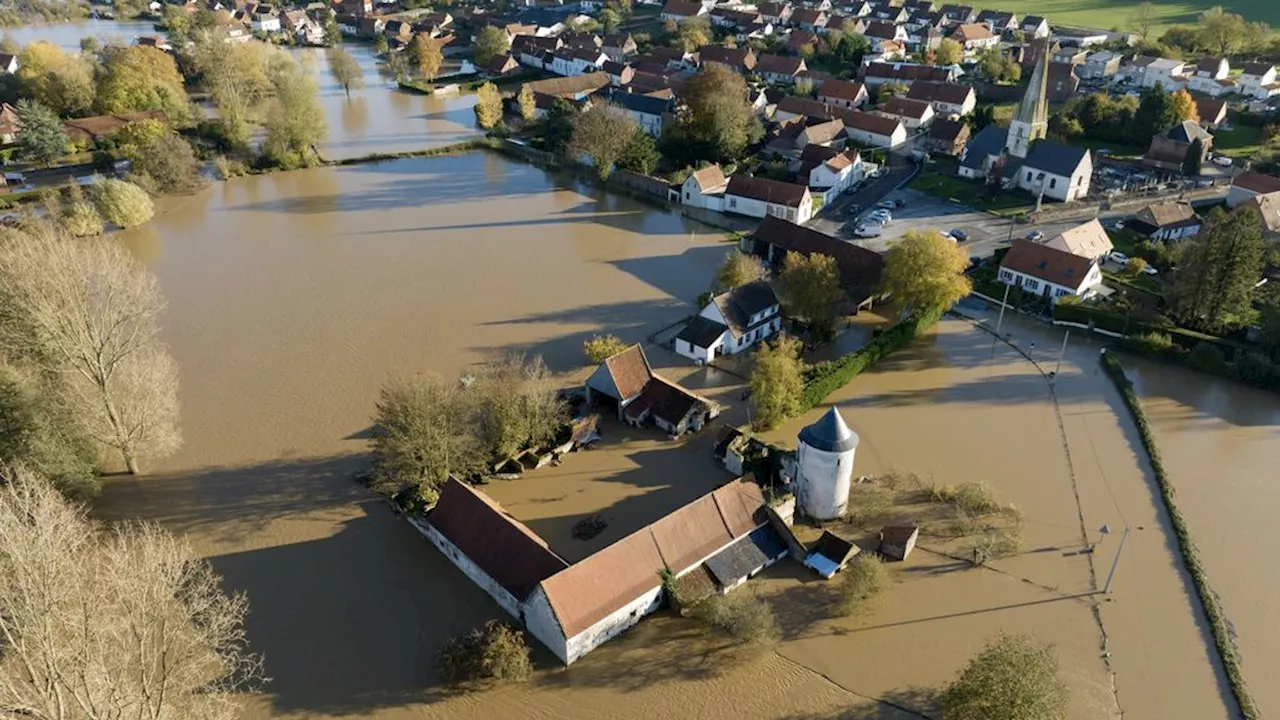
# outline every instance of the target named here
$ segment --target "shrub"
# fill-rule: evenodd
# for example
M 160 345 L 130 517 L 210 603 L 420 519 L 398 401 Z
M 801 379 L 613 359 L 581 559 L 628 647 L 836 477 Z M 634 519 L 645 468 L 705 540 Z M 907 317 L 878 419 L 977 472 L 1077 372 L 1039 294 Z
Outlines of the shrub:
M 1165 354 L 1173 349 L 1173 343 L 1171 337 L 1167 333 L 1151 332 L 1138 334 L 1133 340 L 1135 349 L 1148 354 L 1157 356 Z
M 1222 353 L 1210 343 L 1200 342 L 1192 351 L 1189 357 L 1189 363 L 1193 368 L 1202 372 L 1223 375 L 1229 369 Z
M 154 207 L 151 199 L 141 187 L 125 181 L 116 179 L 106 179 L 96 184 L 91 190 L 91 194 L 98 211 L 104 220 L 123 228 L 131 227 L 147 222 L 154 214 Z
M 530 658 L 530 650 L 522 632 L 496 620 L 490 620 L 484 627 L 449 641 L 442 650 L 439 659 L 440 669 L 446 680 L 451 683 L 482 682 L 493 684 L 525 681 L 532 675 L 533 667 Z
M 1001 633 L 974 657 L 942 695 L 941 703 L 946 720 L 988 720 L 996 718 L 1011 720 L 1060 720 L 1066 717 L 1068 698 L 1066 686 L 1058 677 L 1058 662 L 1053 646 L 1039 643 L 1029 636 L 1009 635 Z
M 71 198 L 62 205 L 59 222 L 67 232 L 76 237 L 84 237 L 100 235 L 104 229 L 103 219 L 93 205 L 81 196 Z
M 1022 549 L 1024 542 L 1022 531 L 1020 526 L 1015 525 L 1010 527 L 990 528 L 972 545 L 972 561 L 974 565 L 982 565 L 990 561 L 1013 556 L 1019 553 Z
M 1237 364 L 1237 370 L 1240 380 L 1247 383 L 1264 387 L 1272 387 L 1272 379 L 1276 369 L 1265 354 L 1257 353 L 1246 353 Z
M 627 349 L 628 345 L 614 335 L 596 335 L 583 343 L 583 352 L 590 363 L 597 364 L 614 355 Z
M 964 512 L 975 515 L 982 515 L 996 513 L 1002 510 L 1001 506 L 997 500 L 994 490 L 984 483 L 975 483 L 969 482 L 959 486 L 950 501 L 958 509 Z
M 886 356 L 906 345 L 921 332 L 936 323 L 944 311 L 941 307 L 921 310 L 874 338 L 859 350 L 846 354 L 834 362 L 812 367 L 806 373 L 806 386 L 802 402 L 802 409 L 811 408 L 823 401 L 830 393 L 841 387 Z
M 862 554 L 853 560 L 842 573 L 843 577 L 839 590 L 839 601 L 837 608 L 841 614 L 848 615 L 855 611 L 859 605 L 877 594 L 887 583 L 887 572 L 881 560 L 874 555 Z
M 775 617 L 767 604 L 746 592 L 740 592 L 730 595 L 715 595 L 700 602 L 693 608 L 692 615 L 709 627 L 727 635 L 740 645 L 767 645 L 776 642 L 780 635 Z

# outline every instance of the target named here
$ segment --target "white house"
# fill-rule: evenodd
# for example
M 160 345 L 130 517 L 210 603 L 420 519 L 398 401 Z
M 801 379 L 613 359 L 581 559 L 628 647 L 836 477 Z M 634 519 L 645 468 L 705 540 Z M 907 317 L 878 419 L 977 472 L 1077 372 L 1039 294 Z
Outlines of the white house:
M 1186 65 L 1182 61 L 1165 58 L 1135 58 L 1135 65 L 1140 72 L 1136 79 L 1141 87 L 1149 88 L 1161 85 L 1166 90 L 1171 91 L 1182 88 L 1187 83 L 1186 72 Z
M 1180 240 L 1197 235 L 1202 226 L 1202 220 L 1191 206 L 1186 203 L 1170 201 L 1148 205 L 1126 221 L 1125 228 L 1154 240 L 1169 241 Z
M 958 25 L 949 37 L 963 46 L 966 57 L 971 57 L 990 47 L 998 46 L 1000 42 L 1000 37 L 992 32 L 986 25 L 974 23 Z
M 941 83 L 926 81 L 920 81 L 913 83 L 906 97 L 912 100 L 930 102 L 937 114 L 943 117 L 962 117 L 972 113 L 976 106 L 976 94 L 973 87 L 956 83 Z
M 812 198 L 808 187 L 759 177 L 736 174 L 730 178 L 724 194 L 724 211 L 759 218 L 775 216 L 800 224 L 807 222 L 812 215 Z
M 1013 32 L 1019 29 L 1018 19 L 1014 13 L 995 10 L 982 10 L 977 17 L 976 22 L 987 26 L 994 34 L 1001 35 Z
M 684 182 L 681 187 L 680 202 L 685 205 L 720 212 L 724 212 L 724 195 L 729 181 L 724 175 L 719 165 L 711 165 L 691 174 Z
M 869 146 L 890 149 L 895 149 L 905 144 L 908 136 L 907 129 L 899 119 L 857 111 L 849 111 L 844 116 L 847 136 L 856 142 Z
M 834 79 L 823 82 L 817 92 L 817 98 L 822 104 L 849 109 L 858 109 L 867 102 L 869 95 L 865 86 L 861 83 L 843 80 Z
M 625 110 L 640 126 L 646 133 L 654 137 L 660 136 L 664 127 L 666 118 L 670 116 L 674 100 L 636 93 L 620 92 L 613 92 L 608 95 L 609 101 Z
M 664 6 L 660 16 L 663 21 L 669 20 L 679 22 L 683 20 L 708 14 L 709 10 L 705 4 L 698 2 L 685 2 L 681 0 L 668 0 Z
M 259 6 L 252 17 L 251 24 L 252 31 L 256 33 L 275 33 L 280 31 L 282 27 L 280 18 L 270 6 Z
M 1114 76 L 1120 68 L 1122 57 L 1120 53 L 1107 50 L 1100 50 L 1086 55 L 1085 62 L 1076 67 L 1076 74 L 1082 80 L 1101 80 Z
M 1113 245 L 1107 233 L 1099 221 L 1096 218 L 1064 231 L 1042 243 L 1053 248 L 1092 260 L 1101 261 L 1113 250 Z
M 807 169 L 808 184 L 812 192 L 822 192 L 825 202 L 862 179 L 864 167 L 860 155 L 856 150 L 841 151 L 835 148 L 812 145 L 805 148 L 801 155 L 799 171 L 803 173 Z
M 998 278 L 999 282 L 1021 288 L 1024 292 L 1048 298 L 1053 301 L 1067 295 L 1087 297 L 1095 293 L 1102 281 L 1102 273 L 1098 262 L 1045 245 L 1023 240 L 1016 240 L 1001 262 Z
M 1247 171 L 1234 178 L 1225 201 L 1227 206 L 1232 209 L 1257 196 L 1280 192 L 1280 177 L 1268 175 L 1253 171 Z
M 1236 83 L 1228 78 L 1230 70 L 1229 62 L 1224 58 L 1216 57 L 1205 57 L 1198 61 L 1193 74 L 1189 77 L 1188 84 L 1189 90 L 1214 97 L 1234 91 Z
M 1269 63 L 1246 63 L 1238 80 L 1238 88 L 1241 93 L 1260 100 L 1265 100 L 1280 93 L 1280 83 L 1277 83 L 1277 72 L 1275 66 Z
M 803 58 L 781 56 L 769 54 L 760 54 L 757 58 L 754 72 L 767 82 L 775 83 L 790 84 L 794 83 L 796 76 L 806 71 L 807 67 Z
M 912 133 L 928 127 L 933 121 L 935 114 L 933 107 L 930 102 L 899 97 L 892 97 L 879 109 L 874 112 L 887 118 L 900 120 L 907 130 Z
M 1066 145 L 1042 138 L 1034 142 L 1026 159 L 1020 162 L 1012 161 L 1006 168 L 1006 175 L 1017 186 L 1033 194 L 1065 202 L 1075 201 L 1086 196 L 1089 190 L 1093 166 L 1090 151 L 1086 148 Z
M 766 281 L 755 281 L 713 297 L 675 338 L 675 352 L 703 364 L 719 356 L 742 352 L 778 332 L 781 326 L 780 303 L 773 290 Z
M 1044 38 L 1049 36 L 1050 30 L 1047 20 L 1043 16 L 1029 15 L 1022 19 L 1021 28 L 1026 38 L 1029 39 Z

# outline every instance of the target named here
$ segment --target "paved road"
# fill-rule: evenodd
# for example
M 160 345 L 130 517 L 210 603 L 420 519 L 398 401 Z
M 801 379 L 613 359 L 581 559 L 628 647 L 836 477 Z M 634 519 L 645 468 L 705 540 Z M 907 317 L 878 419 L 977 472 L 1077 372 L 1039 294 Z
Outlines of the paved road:
M 880 178 L 864 184 L 859 190 L 852 194 L 842 194 L 835 201 L 823 207 L 818 216 L 809 221 L 809 226 L 827 234 L 851 239 L 852 224 L 846 230 L 842 229 L 846 222 L 853 218 L 849 213 L 850 207 L 857 207 L 860 212 L 864 212 L 883 199 L 896 188 L 915 176 L 918 166 L 909 159 L 891 155 L 889 159 L 888 172 Z

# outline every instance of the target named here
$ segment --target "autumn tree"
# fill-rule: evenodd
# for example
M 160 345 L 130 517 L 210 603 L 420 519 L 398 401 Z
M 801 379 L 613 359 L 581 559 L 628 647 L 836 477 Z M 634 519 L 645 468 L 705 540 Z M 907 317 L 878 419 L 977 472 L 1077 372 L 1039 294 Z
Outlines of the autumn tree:
M 18 156 L 22 158 L 47 167 L 67 153 L 68 141 L 62 122 L 54 111 L 36 100 L 25 98 L 19 101 L 16 109 L 21 125 L 15 139 Z
M 489 130 L 501 123 L 503 115 L 501 93 L 493 83 L 484 83 L 477 91 L 477 100 L 474 110 L 477 122 L 482 129 Z
M 485 67 L 495 58 L 506 54 L 510 46 L 509 40 L 506 32 L 497 27 L 490 25 L 486 25 L 478 33 L 472 47 L 475 64 L 479 67 Z
M 1250 317 L 1252 292 L 1260 276 L 1266 247 L 1259 217 L 1255 212 L 1244 210 L 1228 213 L 1215 208 L 1206 217 L 1204 226 L 1196 236 L 1185 243 L 1182 256 L 1166 299 L 1176 315 L 1189 326 L 1209 332 L 1220 332 L 1238 327 Z
M 1171 109 L 1176 122 L 1188 121 L 1199 122 L 1198 108 L 1194 99 L 1186 89 L 1180 89 L 1170 95 Z
M 184 87 L 183 79 L 172 56 L 154 47 L 146 46 L 108 47 L 98 74 L 96 108 L 102 115 L 155 110 L 163 111 L 168 123 L 180 127 L 189 123 L 191 116 L 191 105 Z
M 1247 34 L 1247 24 L 1241 15 L 1227 12 L 1219 5 L 1202 12 L 1199 21 L 1199 32 L 1203 45 L 1219 56 L 1230 56 Z
M 903 303 L 920 308 L 949 308 L 972 291 L 971 280 L 965 275 L 969 262 L 967 253 L 954 242 L 935 231 L 910 230 L 886 254 L 882 279 L 882 290 Z
M 483 468 L 486 457 L 480 440 L 479 418 L 473 396 L 457 382 L 449 382 L 433 375 L 411 378 L 394 378 L 383 385 L 374 420 L 373 449 L 375 482 L 386 488 L 417 487 L 425 499 L 433 501 L 450 475 L 464 477 Z
M 711 42 L 712 36 L 710 24 L 707 18 L 700 16 L 684 19 L 679 24 L 679 31 L 678 42 L 685 52 L 693 52 Z
M 588 111 L 580 113 L 575 120 L 573 133 L 567 149 L 572 156 L 588 155 L 600 179 L 605 181 L 612 172 L 616 163 L 626 150 L 625 138 L 630 138 L 638 126 L 635 120 L 622 109 L 611 105 L 593 107 Z
M 326 51 L 329 70 L 333 78 L 343 89 L 348 98 L 352 89 L 359 89 L 364 86 L 363 71 L 357 60 L 345 49 L 340 46 L 331 47 Z
M 145 120 L 122 128 L 116 135 L 118 152 L 131 162 L 130 180 L 149 192 L 156 194 L 189 193 L 204 187 L 208 180 L 200 173 L 201 163 L 188 141 L 163 123 L 153 120 Z
M 132 183 L 122 180 L 109 178 L 95 184 L 91 190 L 91 196 L 98 212 L 105 221 L 122 228 L 132 227 L 149 221 L 154 214 L 154 207 L 151 199 L 143 189 Z
M 96 476 L 97 456 L 90 439 L 81 434 L 66 409 L 57 400 L 57 388 L 37 367 L 0 361 L 0 480 L 9 481 L 20 466 L 33 470 L 49 480 L 64 496 L 79 500 L 86 500 L 98 494 L 101 486 Z
M 717 272 L 715 284 L 716 288 L 721 291 L 727 291 L 761 279 L 766 275 L 763 266 L 758 257 L 744 253 L 739 250 L 734 250 L 728 254 Z
M 148 10 L 148 3 L 144 0 L 112 0 L 112 6 L 116 19 L 121 20 L 130 20 L 136 18 Z
M 567 406 L 559 397 L 558 388 L 540 356 L 528 357 L 521 354 L 510 354 L 484 367 L 469 391 L 477 395 L 481 437 L 489 457 L 507 458 L 526 448 L 536 448 L 552 440 L 568 417 Z
M 261 677 L 261 659 L 248 652 L 244 623 L 248 605 L 245 595 L 226 595 L 220 579 L 186 542 L 151 524 L 129 523 L 106 529 L 89 519 L 85 508 L 65 502 L 43 477 L 21 468 L 0 485 L 0 637 L 6 638 L 0 662 L 0 705 L 6 715 L 36 718 L 106 718 L 143 717 L 155 720 L 223 720 L 238 716 L 244 692 L 256 690 Z
M 19 67 L 16 74 L 26 94 L 60 116 L 86 114 L 92 108 L 95 93 L 91 62 L 82 57 L 65 54 L 57 45 L 42 41 L 26 45 L 19 57 Z
M 950 38 L 943 38 L 935 51 L 934 64 L 942 66 L 957 64 L 963 61 L 964 57 L 964 48 L 959 42 Z
M 194 47 L 194 61 L 217 109 L 227 136 L 234 145 L 247 146 L 250 137 L 249 122 L 254 111 L 265 102 L 272 91 L 272 84 L 267 72 L 268 59 L 273 50 L 262 43 L 227 43 L 223 33 L 215 31 L 204 31 Z
M 532 86 L 526 83 L 521 88 L 518 94 L 517 99 L 521 115 L 523 121 L 527 123 L 533 122 L 536 118 L 536 99 L 532 90 Z
M 375 54 L 380 56 L 385 55 L 390 51 L 389 42 L 385 34 L 378 34 L 374 39 L 372 47 Z
M 831 332 L 843 295 L 840 283 L 839 270 L 833 257 L 816 253 L 806 256 L 800 253 L 788 253 L 780 278 L 783 298 L 790 313 L 804 318 L 817 336 L 823 337 Z
M 772 342 L 764 342 L 755 353 L 755 366 L 749 379 L 752 406 L 754 410 L 754 424 L 761 429 L 772 429 L 803 410 L 804 381 L 802 363 L 800 359 L 801 343 L 795 338 L 780 337 Z
M 1134 10 L 1130 16 L 1130 24 L 1142 43 L 1147 41 L 1153 28 L 1158 22 L 1157 12 L 1151 2 L 1144 0 Z
M 0 323 L 0 337 L 12 347 L 24 347 L 49 360 L 47 369 L 61 380 L 61 394 L 86 436 L 120 453 L 127 471 L 137 475 L 141 459 L 163 457 L 179 446 L 176 364 L 159 340 L 159 317 L 164 305 L 156 279 L 117 243 L 70 241 L 46 223 L 32 221 L 19 230 L 8 230 L 0 240 L 0 284 L 9 283 L 14 322 Z
M 327 124 L 313 76 L 281 52 L 271 68 L 271 84 L 275 91 L 273 101 L 265 122 L 266 136 L 263 146 L 263 156 L 280 167 L 294 167 L 310 164 L 317 155 L 316 145 L 324 140 L 328 131 Z
M 47 204 L 48 217 L 56 222 L 65 232 L 73 237 L 90 237 L 102 234 L 105 228 L 103 219 L 94 204 L 89 201 L 78 182 L 64 188 L 59 202 Z
M 594 335 L 588 340 L 583 342 L 583 351 L 588 362 L 594 365 L 598 365 L 606 359 L 627 349 L 629 345 L 614 335 L 608 334 L 604 335 Z
M 989 642 L 965 667 L 941 696 L 944 720 L 1063 720 L 1066 716 L 1068 697 L 1066 686 L 1058 676 L 1058 661 L 1053 646 L 1041 643 L 1027 635 L 1011 635 L 1002 633 Z
M 407 50 L 411 67 L 423 78 L 428 81 L 433 81 L 438 74 L 443 62 L 443 56 L 440 43 L 424 33 L 417 33 L 409 45 Z
M 763 129 L 747 101 L 747 89 L 743 77 L 726 66 L 712 62 L 687 81 L 682 97 L 685 105 L 677 115 L 674 122 L 668 124 L 659 143 L 662 153 L 679 163 L 694 164 L 702 160 L 719 162 L 737 160 L 749 145 L 759 141 L 763 135 Z

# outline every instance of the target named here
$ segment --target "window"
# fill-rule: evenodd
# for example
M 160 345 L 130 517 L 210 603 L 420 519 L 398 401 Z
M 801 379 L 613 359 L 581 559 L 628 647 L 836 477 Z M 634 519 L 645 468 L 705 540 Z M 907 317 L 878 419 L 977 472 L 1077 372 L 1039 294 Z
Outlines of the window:
M 1029 184 L 1032 180 L 1032 174 L 1029 170 L 1026 175 L 1026 180 Z
M 1013 279 L 1013 273 L 1007 270 L 1001 270 L 1000 275 L 1001 280 L 1009 281 Z
M 1039 289 L 1040 284 L 1038 280 L 1028 279 L 1025 284 L 1025 287 L 1031 291 L 1035 291 Z
M 685 191 L 684 196 L 685 201 L 689 201 L 691 198 L 691 194 L 689 191 Z
M 737 206 L 736 198 L 732 197 L 729 200 L 729 206 L 732 208 L 736 208 Z
M 1052 189 L 1056 188 L 1056 178 L 1051 178 L 1049 182 L 1049 188 Z

